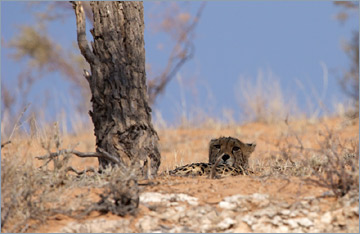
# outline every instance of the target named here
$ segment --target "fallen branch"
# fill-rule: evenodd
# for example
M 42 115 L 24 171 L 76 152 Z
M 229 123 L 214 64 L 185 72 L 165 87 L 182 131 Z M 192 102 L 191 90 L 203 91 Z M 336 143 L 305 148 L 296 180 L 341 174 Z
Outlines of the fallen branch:
M 88 152 L 84 153 L 76 150 L 70 149 L 63 149 L 56 152 L 55 152 L 41 156 L 37 156 L 36 158 L 40 160 L 45 160 L 49 159 L 50 160 L 61 155 L 66 154 L 73 154 L 76 156 L 85 158 L 90 157 L 105 158 L 108 160 L 112 161 L 113 163 L 122 167 L 124 167 L 124 166 L 120 160 L 120 159 L 108 153 L 104 150 L 100 148 L 97 149 L 101 152 Z

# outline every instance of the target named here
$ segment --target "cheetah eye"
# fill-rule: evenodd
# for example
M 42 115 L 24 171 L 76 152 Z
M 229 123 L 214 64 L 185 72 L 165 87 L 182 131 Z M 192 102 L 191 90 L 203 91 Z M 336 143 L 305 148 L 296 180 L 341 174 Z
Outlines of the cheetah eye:
M 233 146 L 233 151 L 237 151 L 241 149 L 240 148 L 236 146 L 234 148 Z
M 215 145 L 213 146 L 217 149 L 220 149 L 222 147 L 219 145 Z

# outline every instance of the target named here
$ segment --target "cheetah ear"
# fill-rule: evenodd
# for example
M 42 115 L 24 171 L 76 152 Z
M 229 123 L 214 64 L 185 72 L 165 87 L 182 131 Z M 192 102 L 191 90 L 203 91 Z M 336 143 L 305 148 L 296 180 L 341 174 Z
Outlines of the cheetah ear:
M 255 149 L 256 145 L 255 141 L 254 143 L 250 143 L 246 144 L 248 147 L 250 153 L 252 153 Z
M 211 139 L 209 144 L 211 145 L 212 144 L 219 139 L 217 138 L 213 138 L 215 139 Z

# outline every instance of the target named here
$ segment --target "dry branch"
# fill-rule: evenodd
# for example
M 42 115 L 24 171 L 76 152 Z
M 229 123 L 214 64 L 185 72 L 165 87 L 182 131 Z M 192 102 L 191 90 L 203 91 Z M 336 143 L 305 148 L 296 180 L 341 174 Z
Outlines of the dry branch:
M 182 32 L 181 32 L 175 45 L 172 51 L 166 67 L 162 74 L 150 81 L 148 85 L 149 101 L 151 105 L 155 103 L 157 96 L 163 92 L 166 86 L 186 62 L 193 57 L 194 53 L 194 46 L 192 42 L 188 37 L 195 29 L 200 18 L 206 3 L 204 2 L 200 7 L 197 12 L 195 17 L 189 27 L 188 27 Z M 179 52 L 178 50 L 183 45 L 183 47 Z
M 72 1 L 73 7 L 75 11 L 76 18 L 77 32 L 77 39 L 80 50 L 82 54 L 89 63 L 91 64 L 98 63 L 97 58 L 90 49 L 89 44 L 86 38 L 86 28 L 85 15 L 83 7 L 81 2 L 79 1 Z
M 73 154 L 79 157 L 90 157 L 105 158 L 108 160 L 112 161 L 113 163 L 122 167 L 124 167 L 121 162 L 120 159 L 108 153 L 102 149 L 100 148 L 97 149 L 101 152 L 88 152 L 84 153 L 76 150 L 70 149 L 63 149 L 56 152 L 55 152 L 41 156 L 37 156 L 36 158 L 40 160 L 45 160 L 50 159 L 50 160 L 61 155 L 66 154 Z

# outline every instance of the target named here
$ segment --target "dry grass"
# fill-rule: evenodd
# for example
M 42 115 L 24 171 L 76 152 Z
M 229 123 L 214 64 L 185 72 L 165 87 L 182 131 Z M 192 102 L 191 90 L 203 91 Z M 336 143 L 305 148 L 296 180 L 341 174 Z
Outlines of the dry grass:
M 335 134 L 331 131 L 328 130 L 327 134 L 324 136 L 324 140 L 322 143 L 322 147 L 320 152 L 318 152 L 321 161 L 314 162 L 310 161 L 310 165 L 313 170 L 314 178 L 308 178 L 307 181 L 314 183 L 318 185 L 332 190 L 333 194 L 338 197 L 341 197 L 345 195 L 351 190 L 359 191 L 359 140 L 353 139 L 349 142 L 344 142 Z
M 72 180 L 61 170 L 52 171 L 39 169 L 34 166 L 29 154 L 24 156 L 22 146 L 19 144 L 19 151 L 6 153 L 2 155 L 1 168 L 1 188 L 2 198 L 1 202 L 2 210 L 2 231 L 11 232 L 25 232 L 29 226 L 30 219 L 35 223 L 43 222 L 48 217 L 57 213 L 68 213 L 71 209 L 75 210 L 79 208 L 77 204 L 68 201 L 68 188 L 73 186 Z
M 297 177 L 308 183 L 327 188 L 332 191 L 335 196 L 340 197 L 352 190 L 358 190 L 359 146 L 358 123 L 350 122 L 338 118 L 334 120 L 330 119 L 320 121 L 315 124 L 308 121 L 295 121 L 287 123 L 275 124 L 249 123 L 241 126 L 235 125 L 212 124 L 202 128 L 184 128 L 164 129 L 159 131 L 162 156 L 162 164 L 159 172 L 174 168 L 178 166 L 193 162 L 208 161 L 208 144 L 211 138 L 222 136 L 232 136 L 248 142 L 256 141 L 257 148 L 250 159 L 250 170 L 254 171 L 254 175 L 246 176 L 250 180 L 254 178 L 278 178 L 291 181 L 293 177 Z M 59 150 L 70 136 L 61 136 L 57 126 L 52 126 L 40 133 L 35 133 L 32 137 L 15 134 L 10 144 L 5 145 L 2 151 L 1 171 L 2 211 L 2 232 L 22 232 L 28 230 L 58 214 L 81 218 L 93 211 L 104 213 L 111 212 L 115 214 L 123 215 L 128 212 L 136 215 L 137 209 L 139 189 L 136 180 L 126 179 L 129 175 L 124 174 L 121 170 L 105 170 L 103 174 L 95 172 L 89 172 L 77 175 L 68 170 L 69 166 L 74 166 L 75 158 L 71 155 L 63 155 L 54 161 L 49 161 L 45 166 L 34 158 L 42 154 Z M 133 194 L 127 199 L 121 200 L 127 197 L 122 194 Z M 129 186 L 119 186 L 130 182 Z M 89 132 L 88 136 L 94 137 Z M 75 147 L 74 142 L 71 147 Z
M 249 78 L 240 77 L 239 84 L 240 90 L 236 92 L 236 97 L 243 112 L 243 116 L 247 116 L 245 120 L 257 122 L 272 123 L 282 121 L 288 116 L 292 116 L 297 110 L 295 96 L 291 96 L 290 94 L 286 94 L 286 100 L 279 81 L 270 71 L 265 75 L 260 69 L 255 82 L 253 84 Z
M 339 134 L 339 132 L 329 128 L 326 124 L 323 125 L 324 129 L 318 131 L 318 138 L 316 143 L 306 145 L 302 142 L 303 136 L 293 130 L 287 122 L 288 131 L 275 144 L 277 151 L 267 152 L 270 157 L 254 160 L 250 168 L 260 177 L 283 177 L 287 178 L 293 176 L 302 178 L 305 182 L 314 184 L 331 190 L 333 195 L 337 197 L 342 197 L 351 190 L 359 191 L 359 136 L 343 139 Z
M 70 166 L 74 158 L 71 154 L 64 154 L 45 161 L 39 166 L 40 162 L 36 160 L 32 151 L 35 145 L 41 145 L 43 152 L 59 151 L 62 146 L 62 141 L 57 123 L 53 124 L 55 125 L 48 128 L 48 133 L 43 137 L 39 135 L 35 137 L 22 136 L 18 135 L 10 143 L 3 146 L 1 158 L 1 228 L 2 232 L 24 232 L 44 222 L 50 217 L 60 214 L 66 215 L 75 218 L 80 218 L 88 214 L 93 211 L 108 212 L 117 212 L 118 215 L 124 215 L 129 212 L 134 213 L 138 204 L 138 198 L 131 196 L 128 200 L 124 199 L 123 195 L 135 193 L 129 193 L 129 187 L 132 192 L 135 188 L 132 183 L 127 186 L 123 185 L 132 180 L 131 174 L 126 174 L 118 168 L 109 168 L 105 170 L 100 174 L 95 170 L 89 170 L 80 174 L 71 172 L 77 172 Z M 99 189 L 96 198 L 89 193 L 90 189 Z M 127 203 L 133 199 L 135 200 L 130 204 Z M 136 189 L 135 194 L 139 194 Z M 122 205 L 125 201 L 126 206 Z

